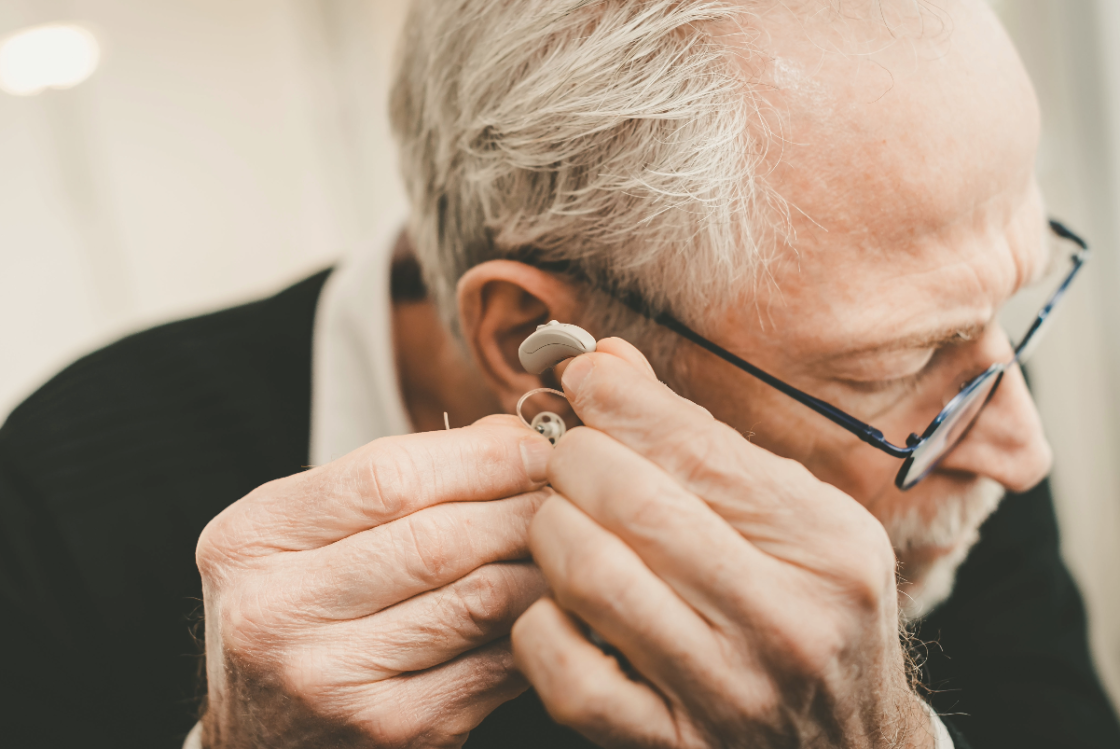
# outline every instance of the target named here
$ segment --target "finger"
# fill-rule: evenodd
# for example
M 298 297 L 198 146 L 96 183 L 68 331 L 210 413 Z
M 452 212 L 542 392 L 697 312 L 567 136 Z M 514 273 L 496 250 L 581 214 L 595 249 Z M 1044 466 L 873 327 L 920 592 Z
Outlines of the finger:
M 671 714 L 663 700 L 647 685 L 630 680 L 622 671 L 615 659 L 603 653 L 585 639 L 575 622 L 550 599 L 544 598 L 533 605 L 516 623 L 512 637 L 515 662 L 537 691 L 548 712 L 556 722 L 572 727 L 600 746 L 636 746 L 649 747 L 672 746 L 676 732 Z
M 431 507 L 351 536 L 320 549 L 280 556 L 287 557 L 274 573 L 278 585 L 298 579 L 302 593 L 296 615 L 309 620 L 345 620 L 367 616 L 419 594 L 448 585 L 484 565 L 495 562 L 529 559 L 528 532 L 534 513 L 551 492 L 548 488 L 510 498 L 485 502 L 455 502 Z
M 780 564 L 754 546 L 704 502 L 668 476 L 663 470 L 602 432 L 591 429 L 575 429 L 559 442 L 549 468 L 553 486 L 561 495 L 636 554 L 644 564 L 686 602 L 709 620 L 729 626 L 744 614 L 743 599 L 772 597 L 774 585 L 787 576 Z M 534 558 L 541 564 L 555 589 L 557 584 L 540 555 L 536 523 L 530 531 Z M 558 520 L 546 527 L 553 537 L 573 535 Z M 568 538 L 563 543 L 577 543 L 576 539 Z M 545 524 L 544 516 L 537 523 Z
M 596 346 L 596 351 L 613 355 L 631 364 L 639 373 L 643 373 L 654 382 L 658 381 L 657 375 L 645 355 L 630 343 L 620 338 L 611 337 L 599 340 Z M 573 360 L 569 359 L 558 364 L 554 369 L 556 376 L 562 379 L 564 371 Z
M 575 411 L 586 425 L 606 433 L 665 470 L 675 480 L 700 497 L 743 532 L 763 544 L 773 529 L 783 542 L 792 535 L 813 531 L 834 532 L 841 513 L 864 515 L 855 501 L 816 479 L 800 464 L 777 456 L 751 443 L 730 427 L 715 420 L 705 409 L 673 393 L 665 385 L 648 380 L 631 363 L 609 353 L 599 351 L 576 358 L 564 373 L 563 384 Z
M 540 570 L 531 563 L 497 563 L 483 566 L 448 586 L 422 594 L 369 617 L 324 626 L 311 654 L 317 662 L 333 663 L 336 674 L 350 674 L 353 681 L 360 683 L 383 680 L 402 673 L 425 670 L 449 661 L 466 652 L 508 635 L 514 621 L 548 589 Z
M 321 547 L 351 535 L 441 503 L 499 499 L 531 491 L 542 486 L 551 444 L 537 433 L 526 429 L 515 416 L 488 417 L 469 427 L 379 439 L 334 462 L 299 475 L 268 483 L 225 510 L 204 532 L 203 547 L 208 534 L 228 537 L 218 546 L 243 556 Z
M 516 697 L 528 688 L 528 683 L 515 666 L 508 637 L 464 654 L 449 662 L 423 672 L 406 674 L 362 688 L 356 695 L 356 703 L 366 705 L 359 716 L 360 724 L 375 746 L 461 747 L 467 737 L 493 710 Z
M 636 670 L 669 695 L 684 686 L 700 683 L 715 665 L 727 659 L 707 622 L 644 564 L 634 551 L 560 495 L 550 498 L 541 508 L 530 532 L 534 557 L 548 581 L 554 600 L 563 608 L 577 615 L 629 659 Z

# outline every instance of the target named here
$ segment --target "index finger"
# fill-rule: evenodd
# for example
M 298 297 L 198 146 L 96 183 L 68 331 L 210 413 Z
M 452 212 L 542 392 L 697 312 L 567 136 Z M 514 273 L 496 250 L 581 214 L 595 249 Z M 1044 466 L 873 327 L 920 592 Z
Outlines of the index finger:
M 464 428 L 383 438 L 362 447 L 329 464 L 263 485 L 230 507 L 210 523 L 218 530 L 236 533 L 238 551 L 249 554 L 317 548 L 441 503 L 503 499 L 542 488 L 552 447 L 546 438 L 524 427 L 515 416 L 491 416 Z
M 603 432 L 660 467 L 687 489 L 705 499 L 710 506 L 744 533 L 774 526 L 782 518 L 801 518 L 796 525 L 804 527 L 804 516 L 822 518 L 820 496 L 834 497 L 839 491 L 806 491 L 821 483 L 800 464 L 773 454 L 749 442 L 733 428 L 716 420 L 706 409 L 674 393 L 667 386 L 647 376 L 643 368 L 633 364 L 633 354 L 620 355 L 601 345 L 596 352 L 575 357 L 564 371 L 561 382 L 575 412 L 585 425 Z

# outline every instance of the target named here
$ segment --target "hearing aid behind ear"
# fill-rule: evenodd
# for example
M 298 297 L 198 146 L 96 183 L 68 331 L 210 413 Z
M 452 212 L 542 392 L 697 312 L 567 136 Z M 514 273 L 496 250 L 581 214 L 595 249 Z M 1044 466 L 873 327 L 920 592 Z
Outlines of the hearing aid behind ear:
M 546 324 L 538 326 L 535 332 L 523 341 L 518 350 L 520 362 L 527 372 L 534 374 L 540 374 L 565 359 L 596 351 L 596 342 L 593 336 L 578 326 L 563 323 L 553 320 Z
M 519 358 L 523 367 L 532 374 L 540 374 L 564 360 L 585 353 L 595 352 L 596 342 L 593 336 L 578 326 L 553 321 L 539 326 L 519 347 Z M 564 393 L 550 388 L 538 388 L 523 394 L 516 407 L 517 415 L 527 427 L 538 432 L 554 444 L 566 433 L 566 426 L 562 418 L 553 412 L 541 411 L 531 422 L 522 414 L 522 408 L 527 399 L 542 392 L 565 398 Z

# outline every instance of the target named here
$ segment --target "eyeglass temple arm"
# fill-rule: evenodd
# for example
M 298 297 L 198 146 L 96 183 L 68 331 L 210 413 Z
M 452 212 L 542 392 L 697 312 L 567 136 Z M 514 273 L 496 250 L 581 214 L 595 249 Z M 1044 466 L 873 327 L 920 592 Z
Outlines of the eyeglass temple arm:
M 1066 239 L 1075 243 L 1084 251 L 1088 251 L 1089 247 L 1086 241 L 1059 221 L 1055 219 L 1049 219 L 1048 223 L 1052 232 L 1061 238 Z
M 1050 218 L 1049 225 L 1051 230 L 1055 235 L 1075 243 L 1080 249 L 1072 258 L 1074 266 L 1068 274 L 1060 287 L 1056 290 L 1043 308 L 1036 317 L 1029 329 L 1015 349 L 1015 360 L 1019 361 L 1024 351 L 1028 346 L 1031 340 L 1046 321 L 1067 291 L 1075 278 L 1091 254 L 1089 246 L 1085 240 L 1056 220 Z
M 897 458 L 908 458 L 915 446 L 899 447 L 886 440 L 882 432 L 855 418 L 826 402 L 797 389 L 699 335 L 667 313 L 663 313 L 652 318 L 657 323 L 669 329 L 767 384 L 800 402 L 855 435 L 861 440 Z M 640 308 L 634 307 L 637 311 L 642 312 Z
M 920 440 L 916 435 L 912 435 L 906 447 L 897 446 L 886 439 L 881 431 L 853 417 L 845 412 L 782 381 L 696 333 L 666 312 L 653 317 L 635 297 L 620 299 L 629 307 L 676 333 L 796 400 L 855 435 L 863 441 L 897 458 L 907 458 L 912 454 Z M 1085 240 L 1057 220 L 1049 219 L 1049 227 L 1053 233 L 1078 245 L 1082 249 L 1074 259 L 1076 267 L 1024 339 L 1024 344 L 1068 287 L 1077 271 L 1088 257 L 1089 248 Z

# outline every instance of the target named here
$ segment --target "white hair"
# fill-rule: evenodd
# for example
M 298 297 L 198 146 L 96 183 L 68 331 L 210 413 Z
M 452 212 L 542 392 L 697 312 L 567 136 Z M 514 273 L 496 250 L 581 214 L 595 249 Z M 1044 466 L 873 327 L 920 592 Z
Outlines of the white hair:
M 433 295 L 451 329 L 456 330 L 456 283 L 469 268 L 491 259 L 508 258 L 570 263 L 596 286 L 640 295 L 651 307 L 670 310 L 686 321 L 698 322 L 742 298 L 773 243 L 769 207 L 781 205 L 757 174 L 769 141 L 749 77 L 748 35 L 742 32 L 743 5 L 712 0 L 415 0 L 406 24 L 391 101 L 391 117 L 411 206 L 410 234 Z
M 948 598 L 955 583 L 957 570 L 979 538 L 979 527 L 996 510 L 1006 494 L 1005 488 L 993 479 L 981 476 L 971 486 L 942 495 L 932 504 L 901 505 L 881 520 L 900 559 L 906 559 L 908 550 L 926 547 L 952 548 L 953 552 L 920 566 L 904 565 L 900 599 L 900 612 L 904 622 L 912 622 L 923 617 Z

